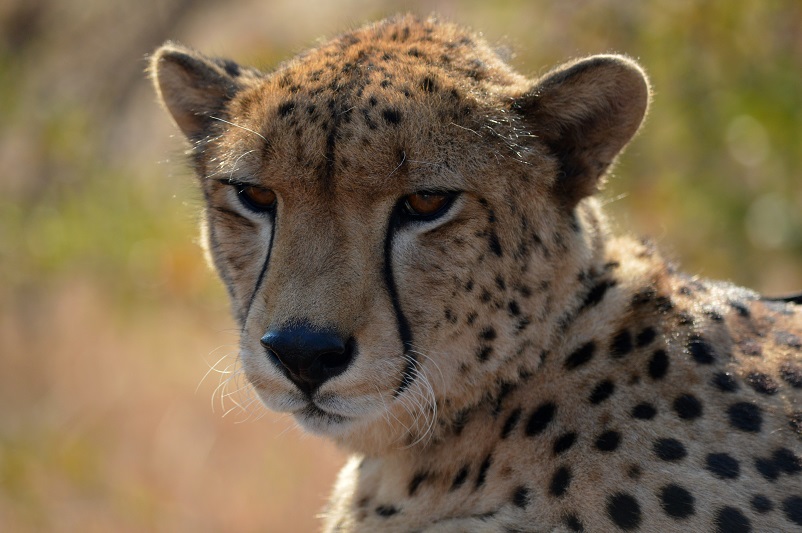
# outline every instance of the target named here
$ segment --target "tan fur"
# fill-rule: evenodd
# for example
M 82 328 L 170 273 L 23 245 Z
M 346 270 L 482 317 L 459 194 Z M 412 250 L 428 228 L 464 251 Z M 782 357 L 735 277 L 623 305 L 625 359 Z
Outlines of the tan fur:
M 207 246 L 229 293 L 241 330 L 241 359 L 249 380 L 268 408 L 293 414 L 302 427 L 335 440 L 354 455 L 339 477 L 323 522 L 325 532 L 588 531 L 789 531 L 802 525 L 802 411 L 802 310 L 791 303 L 766 301 L 748 290 L 679 274 L 647 244 L 610 236 L 597 202 L 592 198 L 614 159 L 638 129 L 649 103 L 649 86 L 641 67 L 623 56 L 597 56 L 569 63 L 533 82 L 512 71 L 480 38 L 452 24 L 401 16 L 347 33 L 262 75 L 170 43 L 153 54 L 151 73 L 163 103 L 192 144 L 191 154 L 206 200 Z M 268 356 L 259 340 L 265 332 L 302 324 L 356 340 L 356 353 L 346 370 L 305 395 Z M 421 224 L 402 220 L 403 198 L 419 191 L 458 191 L 454 203 L 442 217 Z M 272 215 L 249 212 L 236 196 L 248 184 L 275 191 L 279 201 Z

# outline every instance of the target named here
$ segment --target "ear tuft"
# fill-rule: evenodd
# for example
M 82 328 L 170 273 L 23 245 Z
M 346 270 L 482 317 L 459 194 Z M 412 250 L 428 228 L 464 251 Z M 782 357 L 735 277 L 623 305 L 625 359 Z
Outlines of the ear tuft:
M 514 102 L 513 107 L 520 112 L 531 131 L 560 161 L 560 174 L 555 186 L 556 192 L 568 207 L 572 208 L 583 198 L 596 192 L 605 174 L 619 153 L 636 133 L 646 113 L 650 98 L 650 88 L 647 77 L 638 64 L 626 57 L 614 55 L 599 55 L 579 60 L 559 67 L 538 80 L 532 89 Z
M 206 136 L 213 117 L 218 115 L 229 101 L 243 86 L 240 80 L 241 69 L 236 63 L 226 60 L 208 58 L 197 52 L 173 43 L 169 42 L 161 46 L 152 56 L 149 69 L 157 94 L 175 122 L 189 140 L 194 141 Z

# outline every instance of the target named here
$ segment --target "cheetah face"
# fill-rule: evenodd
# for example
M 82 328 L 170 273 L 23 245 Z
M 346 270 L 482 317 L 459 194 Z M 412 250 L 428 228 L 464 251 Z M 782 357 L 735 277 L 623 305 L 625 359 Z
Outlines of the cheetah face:
M 205 197 L 205 240 L 215 266 L 226 285 L 241 332 L 241 360 L 248 379 L 269 409 L 292 414 L 303 428 L 348 442 L 365 441 L 411 444 L 432 433 L 439 411 L 457 410 L 490 380 L 500 380 L 535 329 L 541 336 L 554 304 L 537 297 L 537 288 L 575 276 L 548 250 L 581 248 L 556 236 L 578 225 L 577 204 L 592 191 L 614 157 L 635 132 L 645 111 L 648 90 L 641 70 L 623 57 L 601 56 L 570 65 L 533 84 L 509 70 L 482 41 L 451 26 L 400 19 L 347 34 L 265 75 L 170 44 L 155 53 L 152 69 L 157 90 L 179 127 L 192 143 L 192 155 Z M 568 231 L 579 241 L 590 235 Z

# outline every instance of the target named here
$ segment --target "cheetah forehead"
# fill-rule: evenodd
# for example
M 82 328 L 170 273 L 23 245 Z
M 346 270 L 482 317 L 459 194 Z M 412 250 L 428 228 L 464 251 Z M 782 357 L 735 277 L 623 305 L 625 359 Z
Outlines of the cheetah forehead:
M 282 65 L 233 99 L 229 113 L 250 130 L 258 131 L 267 147 L 259 152 L 252 164 L 272 166 L 266 174 L 274 176 L 291 175 L 295 184 L 303 175 L 325 182 L 341 179 L 385 187 L 387 175 L 409 179 L 409 187 L 452 188 L 461 186 L 458 168 L 466 164 L 466 146 L 480 141 L 478 132 L 489 119 L 505 131 L 500 136 L 510 138 L 522 130 L 508 111 L 510 99 L 505 96 L 523 92 L 525 79 L 511 70 L 481 38 L 457 26 L 405 16 L 344 34 Z M 237 159 L 247 149 L 227 145 L 221 161 L 244 168 L 249 159 Z M 243 130 L 233 133 L 249 141 L 244 146 L 262 142 Z M 425 176 L 415 182 L 415 169 L 425 169 Z

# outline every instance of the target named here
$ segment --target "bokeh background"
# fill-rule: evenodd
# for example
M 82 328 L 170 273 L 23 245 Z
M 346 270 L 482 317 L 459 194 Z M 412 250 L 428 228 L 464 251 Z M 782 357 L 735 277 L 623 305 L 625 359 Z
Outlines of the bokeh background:
M 183 160 L 181 139 L 157 104 L 143 73 L 146 55 L 168 37 L 211 53 L 267 68 L 325 36 L 399 11 L 436 12 L 482 31 L 487 39 L 513 52 L 512 63 L 533 77 L 566 58 L 617 50 L 639 59 L 651 75 L 656 94 L 647 126 L 628 151 L 604 193 L 619 227 L 652 237 L 694 274 L 731 280 L 774 295 L 802 289 L 802 4 L 798 0 L 694 2 L 689 0 L 627 1 L 285 0 L 238 1 L 144 0 L 1 0 L 0 5 L 0 531 L 107 532 L 314 532 L 316 515 L 345 456 L 328 443 L 300 433 L 288 419 L 263 412 L 236 383 L 224 390 L 216 388 L 235 362 L 237 338 L 221 286 L 203 262 L 195 235 L 199 198 Z

